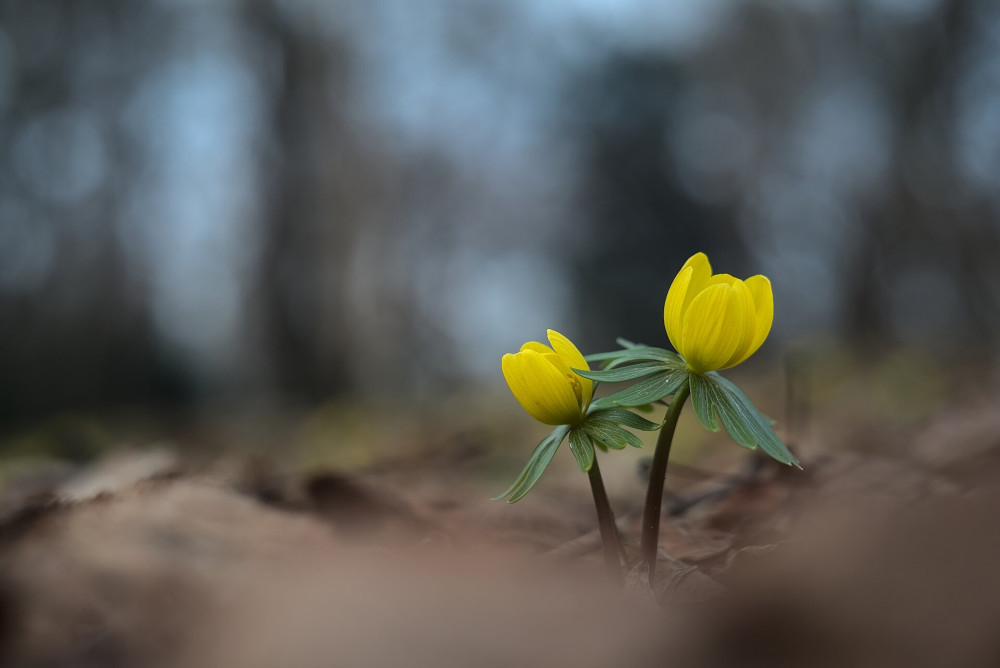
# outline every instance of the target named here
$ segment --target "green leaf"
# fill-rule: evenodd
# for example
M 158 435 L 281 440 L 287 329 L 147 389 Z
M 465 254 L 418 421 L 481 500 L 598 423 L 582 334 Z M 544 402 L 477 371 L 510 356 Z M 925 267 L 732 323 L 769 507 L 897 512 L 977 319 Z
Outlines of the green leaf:
M 607 406 L 620 406 L 627 407 L 638 406 L 655 402 L 675 392 L 687 379 L 689 372 L 686 368 L 663 371 L 650 376 L 625 389 L 606 398 L 598 407 L 603 408 Z
M 622 432 L 627 443 L 631 446 L 637 448 L 643 448 L 644 444 L 640 438 L 634 434 L 626 430 L 622 429 Z
M 627 361 L 659 361 L 681 366 L 685 364 L 675 352 L 660 348 L 643 346 L 602 353 L 598 353 L 586 356 L 587 362 L 598 362 L 611 360 L 616 362 Z
M 637 436 L 629 432 L 612 422 L 600 419 L 589 418 L 581 424 L 595 444 L 602 443 L 611 449 L 623 449 L 627 444 L 636 447 L 642 447 L 643 443 Z
M 625 449 L 627 444 L 625 440 L 617 437 L 618 435 L 600 425 L 595 425 L 586 428 L 587 434 L 594 445 L 601 448 L 605 453 L 608 449 L 619 450 Z
M 585 378 L 600 382 L 618 382 L 640 378 L 661 371 L 669 369 L 663 362 L 657 361 L 639 363 L 608 370 L 596 370 L 592 371 L 576 369 L 572 369 L 573 372 Z
M 732 382 L 720 376 L 716 376 L 719 385 L 727 396 L 735 412 L 757 440 L 758 445 L 771 457 L 782 463 L 795 466 L 801 469 L 801 465 L 774 432 L 771 426 L 771 420 L 762 414 L 745 394 Z M 729 429 L 724 416 L 719 415 L 723 418 L 724 425 Z
M 579 468 L 584 472 L 588 472 L 593 465 L 595 454 L 593 444 L 585 429 L 582 425 L 574 428 L 569 432 L 569 439 L 570 449 L 577 461 Z
M 596 419 L 608 421 L 644 431 L 657 431 L 663 424 L 653 422 L 634 414 L 627 410 L 620 408 L 612 408 L 594 411 L 591 416 Z
M 618 406 L 613 401 L 609 401 L 609 397 L 604 397 L 595 399 L 591 402 L 590 409 L 591 412 L 610 408 Z
M 693 409 L 697 418 L 704 428 L 713 432 L 719 431 L 720 427 L 715 413 L 717 401 L 715 401 L 714 385 L 707 377 L 700 374 L 692 373 L 689 380 L 690 391 Z
M 723 426 L 737 444 L 752 450 L 758 446 L 756 437 L 745 420 L 739 419 L 732 409 L 730 400 L 720 383 L 721 376 L 704 376 L 693 374 L 690 381 L 692 402 L 696 415 L 703 426 L 711 431 L 718 431 L 720 427 L 716 415 L 721 418 Z
M 500 500 L 509 496 L 508 503 L 514 503 L 527 494 L 538 480 L 550 462 L 569 430 L 569 426 L 560 426 L 547 435 L 536 447 L 519 476 L 510 487 L 502 493 L 492 498 L 492 500 Z
M 798 462 L 774 432 L 768 419 L 760 413 L 747 396 L 734 383 L 711 371 L 708 375 L 691 374 L 690 383 L 693 408 L 703 427 L 713 431 L 719 431 L 719 420 L 734 441 L 745 448 L 754 449 L 759 446 L 767 454 L 779 462 L 801 468 Z
M 585 356 L 585 360 L 588 362 L 599 362 L 618 358 L 621 354 L 622 351 L 611 351 L 607 352 L 590 354 Z

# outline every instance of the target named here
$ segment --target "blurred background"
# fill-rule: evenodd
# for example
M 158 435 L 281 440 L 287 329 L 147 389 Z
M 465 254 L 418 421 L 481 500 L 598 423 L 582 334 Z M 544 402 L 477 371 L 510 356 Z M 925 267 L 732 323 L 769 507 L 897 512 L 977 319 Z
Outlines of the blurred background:
M 191 0 L 3 0 L 0 11 L 0 430 L 56 415 L 113 408 L 308 405 L 343 396 L 419 400 L 476 389 L 505 394 L 498 358 L 553 326 L 589 352 L 611 349 L 616 335 L 664 346 L 661 305 L 671 278 L 688 255 L 704 249 L 720 272 L 771 277 L 778 305 L 773 335 L 755 363 L 780 369 L 782 350 L 880 358 L 906 349 L 911 370 L 971 361 L 995 375 L 1000 328 L 1000 6 L 988 0 L 505 0 L 233 0 L 204 3 Z
M 554 327 L 589 352 L 610 350 L 618 337 L 666 347 L 661 311 L 669 283 L 688 256 L 705 250 L 718 272 L 771 277 L 777 308 L 771 338 L 751 360 L 728 373 L 770 417 L 805 469 L 782 468 L 702 429 L 688 409 L 680 422 L 667 480 L 658 582 L 643 602 L 719 597 L 733 617 L 703 624 L 691 666 L 1000 666 L 1000 538 L 996 529 L 1000 445 L 1000 1 L 977 0 L 0 0 L 0 664 L 25 668 L 331 665 L 545 665 L 659 665 L 699 637 L 675 626 L 693 607 L 667 621 L 615 592 L 611 613 L 595 615 L 583 599 L 600 570 L 593 506 L 572 455 L 560 452 L 530 496 L 514 506 L 488 501 L 512 481 L 546 428 L 524 414 L 503 383 L 499 358 Z M 628 549 L 635 549 L 651 447 L 601 456 L 601 467 Z M 646 625 L 662 648 L 652 663 L 627 660 Z M 370 652 L 393 657 L 380 663 L 356 659 Z M 613 611 L 626 602 L 643 621 Z

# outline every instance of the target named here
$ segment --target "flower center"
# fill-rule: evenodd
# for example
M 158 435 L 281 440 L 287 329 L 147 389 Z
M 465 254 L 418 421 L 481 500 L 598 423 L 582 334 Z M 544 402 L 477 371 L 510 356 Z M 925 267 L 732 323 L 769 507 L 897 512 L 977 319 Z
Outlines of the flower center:
M 583 391 L 582 384 L 577 376 L 571 373 L 566 375 L 566 379 L 573 389 L 577 399 L 578 404 L 582 405 L 583 395 Z

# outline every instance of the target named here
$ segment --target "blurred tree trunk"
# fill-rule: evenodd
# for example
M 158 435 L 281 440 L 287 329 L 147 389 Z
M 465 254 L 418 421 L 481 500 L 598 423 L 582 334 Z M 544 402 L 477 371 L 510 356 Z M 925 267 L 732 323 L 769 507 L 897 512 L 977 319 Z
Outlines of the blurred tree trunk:
M 42 262 L 43 273 L 34 285 L 17 289 L 5 284 L 0 295 L 0 419 L 28 419 L 51 412 L 101 409 L 109 405 L 183 396 L 183 387 L 172 380 L 172 371 L 163 366 L 155 351 L 149 305 L 143 286 L 131 276 L 116 228 L 135 174 L 136 151 L 116 121 L 127 96 L 149 63 L 141 54 L 115 61 L 81 59 L 99 46 L 103 53 L 125 50 L 135 37 L 130 31 L 144 11 L 124 0 L 85 0 L 68 4 L 7 2 L 0 2 L 0 16 L 9 71 L 4 105 L 0 106 L 0 205 L 0 239 L 12 238 L 16 248 L 5 247 L 7 262 Z M 59 188 L 59 181 L 39 183 L 24 179 L 24 160 L 50 160 L 56 166 L 70 157 L 45 155 L 34 145 L 28 157 L 17 143 L 24 140 L 32 125 L 56 118 L 95 127 L 104 159 L 103 165 L 86 165 L 85 169 L 103 168 L 103 178 L 76 199 Z M 49 261 L 40 260 L 38 238 L 48 239 Z M 28 238 L 18 236 L 18 228 L 30 231 Z
M 363 157 L 350 140 L 343 102 L 348 81 L 347 54 L 331 36 L 295 22 L 270 0 L 251 0 L 245 9 L 249 24 L 274 43 L 281 66 L 278 80 L 272 82 L 271 130 L 273 159 L 266 173 L 267 208 L 265 212 L 259 295 L 255 305 L 265 330 L 265 352 L 276 389 L 315 400 L 352 388 L 349 360 L 352 344 L 345 278 L 362 213 L 364 182 Z
M 668 136 L 670 109 L 682 84 L 676 64 L 666 57 L 615 55 L 596 72 L 578 82 L 567 113 L 577 115 L 579 141 L 583 148 L 584 174 L 580 191 L 585 193 L 581 208 L 586 214 L 587 244 L 579 249 L 574 265 L 576 284 L 587 286 L 577 294 L 580 313 L 588 313 L 594 328 L 579 343 L 602 349 L 612 346 L 617 335 L 650 343 L 666 341 L 661 319 L 648 315 L 660 311 L 670 283 L 685 260 L 697 250 L 713 255 L 718 266 L 733 266 L 728 262 L 746 253 L 731 216 L 701 205 L 680 188 L 668 162 L 664 138 Z M 603 264 L 617 267 L 613 273 L 600 270 Z
M 849 338 L 866 349 L 891 343 L 891 330 L 887 315 L 893 283 L 901 271 L 924 268 L 939 269 L 953 280 L 964 321 L 955 325 L 983 344 L 997 336 L 983 320 L 983 302 L 997 302 L 983 294 L 990 282 L 982 280 L 984 272 L 995 277 L 997 236 L 975 234 L 976 220 L 985 213 L 955 205 L 953 187 L 963 181 L 954 161 L 956 90 L 973 27 L 976 3 L 959 0 L 944 0 L 933 20 L 929 20 L 903 45 L 905 62 L 891 63 L 882 74 L 884 88 L 889 92 L 893 121 L 892 154 L 885 196 L 868 210 L 854 256 L 846 264 L 847 292 L 846 331 Z M 934 176 L 932 183 L 913 182 L 914 167 Z M 866 48 L 875 54 L 891 50 L 883 45 L 869 44 Z M 914 187 L 931 186 L 938 192 L 916 193 Z M 941 207 L 928 206 L 927 201 L 944 200 Z

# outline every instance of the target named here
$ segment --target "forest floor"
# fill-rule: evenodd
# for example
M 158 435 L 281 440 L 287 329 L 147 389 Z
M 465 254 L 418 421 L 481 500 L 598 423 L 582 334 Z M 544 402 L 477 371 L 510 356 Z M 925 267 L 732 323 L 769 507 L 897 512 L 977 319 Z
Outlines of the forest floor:
M 900 428 L 832 414 L 815 418 L 810 436 L 791 443 L 805 470 L 790 469 L 717 438 L 710 447 L 728 453 L 722 458 L 680 458 L 669 474 L 658 567 L 652 583 L 633 570 L 622 590 L 604 577 L 592 504 L 584 481 L 565 452 L 527 498 L 512 505 L 487 500 L 516 474 L 533 443 L 519 441 L 501 456 L 478 442 L 494 435 L 456 427 L 445 436 L 392 443 L 385 433 L 368 434 L 381 444 L 363 458 L 342 449 L 339 467 L 268 452 L 199 451 L 185 444 L 115 449 L 83 464 L 7 465 L 0 500 L 0 665 L 15 667 L 296 667 L 663 666 L 1000 666 L 1000 411 L 985 399 L 928 414 Z M 642 463 L 648 448 L 614 466 L 615 452 L 602 459 L 630 562 L 636 561 Z

